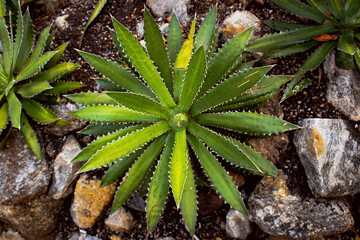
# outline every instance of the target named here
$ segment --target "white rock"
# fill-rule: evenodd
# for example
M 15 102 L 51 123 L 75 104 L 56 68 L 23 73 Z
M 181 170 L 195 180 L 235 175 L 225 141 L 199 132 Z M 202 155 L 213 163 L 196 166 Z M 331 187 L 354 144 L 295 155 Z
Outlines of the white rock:
M 55 20 L 55 25 L 61 29 L 61 30 L 65 30 L 69 27 L 69 23 L 66 20 L 66 19 L 69 15 L 70 14 L 65 14 L 65 15 L 57 17 Z
M 170 17 L 172 14 L 174 12 L 181 23 L 185 25 L 188 23 L 189 19 L 187 12 L 187 8 L 188 8 L 190 4 L 190 0 L 178 0 L 174 1 L 164 0 L 146 0 L 146 5 L 151 9 L 154 14 L 160 17 L 165 18 Z
M 252 230 L 250 222 L 248 218 L 238 211 L 232 208 L 230 210 L 226 216 L 226 232 L 228 237 L 238 239 L 246 239 L 248 235 L 252 232 Z

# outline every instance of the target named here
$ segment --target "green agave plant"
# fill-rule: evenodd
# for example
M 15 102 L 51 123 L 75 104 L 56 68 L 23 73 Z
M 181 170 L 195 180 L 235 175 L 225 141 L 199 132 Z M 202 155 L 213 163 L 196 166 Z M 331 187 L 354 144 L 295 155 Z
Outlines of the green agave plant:
M 301 2 L 297 0 L 269 0 L 280 7 L 290 12 L 318 23 L 318 25 L 314 26 L 274 21 L 265 21 L 266 24 L 274 28 L 283 32 L 266 36 L 256 40 L 248 44 L 246 49 L 250 51 L 260 51 L 268 53 L 263 57 L 280 57 L 304 51 L 316 46 L 321 46 L 304 62 L 288 85 L 281 100 L 283 100 L 290 96 L 311 82 L 307 79 L 303 80 L 298 86 L 296 86 L 306 71 L 317 67 L 336 45 L 336 65 L 341 68 L 346 69 L 350 69 L 354 67 L 354 57 L 359 70 L 360 68 L 360 53 L 358 45 L 360 38 L 360 0 L 306 0 L 307 4 Z
M 42 124 L 54 123 L 60 126 L 69 124 L 62 120 L 48 108 L 38 102 L 51 103 L 56 103 L 60 93 L 75 89 L 84 86 L 80 83 L 74 82 L 63 82 L 57 81 L 67 74 L 72 72 L 80 66 L 74 63 L 66 62 L 56 65 L 61 58 L 66 47 L 67 43 L 60 46 L 53 51 L 48 51 L 55 32 L 50 33 L 50 26 L 45 29 L 41 34 L 33 50 L 31 52 L 34 35 L 31 18 L 28 11 L 22 16 L 20 9 L 17 15 L 9 14 L 9 28 L 7 28 L 5 17 L 0 16 L 0 38 L 3 50 L 0 57 L 0 149 L 5 145 L 6 137 L 10 134 L 12 127 L 19 129 L 24 136 L 26 141 L 33 152 L 41 159 L 41 153 L 39 144 L 36 135 L 27 118 L 29 116 L 34 120 Z M 17 18 L 16 31 L 16 36 L 13 22 L 13 18 Z
M 71 115 L 93 123 L 82 132 L 94 135 L 105 135 L 90 143 L 72 162 L 87 161 L 79 171 L 84 172 L 112 164 L 102 179 L 102 186 L 110 184 L 120 178 L 129 170 L 128 174 L 115 195 L 112 212 L 122 206 L 138 187 L 148 189 L 146 214 L 149 232 L 155 227 L 162 214 L 170 186 L 177 206 L 180 208 L 183 218 L 190 233 L 194 235 L 197 211 L 195 176 L 189 155 L 189 145 L 193 149 L 205 172 L 215 188 L 231 206 L 247 216 L 247 212 L 240 194 L 234 183 L 213 154 L 218 154 L 232 164 L 246 169 L 256 174 L 276 176 L 278 169 L 264 157 L 249 146 L 217 132 L 216 129 L 227 129 L 244 134 L 263 136 L 297 128 L 297 126 L 277 118 L 256 113 L 232 111 L 227 110 L 250 106 L 265 101 L 278 92 L 281 85 L 289 80 L 289 76 L 264 76 L 272 67 L 251 68 L 252 63 L 242 63 L 247 54 L 243 50 L 253 29 L 251 28 L 236 36 L 215 53 L 217 42 L 216 9 L 213 9 L 205 18 L 194 38 L 195 20 L 192 25 L 189 36 L 184 43 L 180 26 L 174 14 L 171 19 L 167 40 L 168 53 L 156 22 L 145 9 L 144 22 L 146 49 L 144 49 L 132 34 L 114 18 L 112 19 L 115 29 L 112 33 L 114 42 L 128 68 L 123 67 L 124 63 L 117 61 L 110 61 L 89 53 L 78 51 L 89 64 L 109 79 L 97 79 L 99 84 L 109 91 L 105 93 L 83 93 L 68 95 L 70 99 L 87 106 L 71 113 Z M 159 155 L 160 160 L 155 164 Z

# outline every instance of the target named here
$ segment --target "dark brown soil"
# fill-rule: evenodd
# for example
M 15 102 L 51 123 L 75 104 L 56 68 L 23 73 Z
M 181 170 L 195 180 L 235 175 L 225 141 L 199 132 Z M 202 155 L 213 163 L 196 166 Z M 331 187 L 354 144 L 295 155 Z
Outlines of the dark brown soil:
M 82 67 L 71 75 L 69 79 L 83 83 L 87 86 L 75 91 L 99 91 L 93 79 L 101 76 L 85 62 L 74 49 L 79 49 L 96 54 L 109 59 L 115 59 L 119 56 L 113 45 L 109 29 L 112 29 L 111 15 L 135 33 L 137 23 L 142 19 L 145 0 L 109 0 L 103 10 L 87 31 L 81 47 L 79 45 L 81 34 L 94 8 L 96 1 L 84 0 L 74 0 L 49 16 L 44 6 L 35 4 L 31 6 L 35 27 L 38 33 L 44 28 L 55 20 L 57 16 L 69 14 L 68 18 L 69 28 L 63 31 L 58 30 L 55 36 L 54 47 L 69 41 L 69 46 L 64 56 L 64 61 L 69 61 L 81 63 Z M 283 103 L 284 118 L 292 123 L 296 123 L 303 118 L 314 117 L 347 119 L 328 104 L 325 98 L 327 79 L 320 67 L 306 74 L 314 82 L 304 91 L 292 97 Z M 147 235 L 145 213 L 131 210 L 138 222 L 131 233 L 114 234 L 100 221 L 93 227 L 87 231 L 88 234 L 109 240 L 111 235 L 117 235 L 125 239 L 143 239 L 147 237 L 151 239 L 169 236 L 179 239 L 190 239 L 190 236 L 185 228 L 171 195 L 169 199 L 163 218 L 153 232 Z M 236 1 L 216 0 L 202 1 L 192 0 L 192 7 L 188 10 L 191 19 L 196 12 L 198 19 L 203 18 L 210 8 L 218 4 L 218 24 L 234 11 L 246 9 L 253 13 L 262 20 L 270 19 L 285 20 L 293 22 L 305 21 L 293 15 L 285 12 L 267 1 L 263 7 L 255 4 L 245 6 Z M 290 145 L 276 166 L 289 176 L 289 187 L 292 191 L 305 196 L 312 196 L 307 184 L 304 171 L 291 140 L 294 136 L 289 132 Z M 226 203 L 223 207 L 206 216 L 198 216 L 196 235 L 199 239 L 227 239 L 225 228 L 225 217 L 229 207 Z M 59 234 L 60 239 L 69 239 L 72 233 L 79 230 L 72 220 L 69 211 L 72 195 L 65 200 L 64 211 L 54 235 Z M 271 74 L 294 74 L 306 58 L 309 52 L 301 54 L 287 58 L 281 58 L 273 69 Z M 360 232 L 359 200 L 359 196 L 349 197 L 355 209 L 357 222 L 355 228 L 339 236 L 329 237 L 325 239 L 354 239 L 356 234 Z M 248 174 L 244 174 L 246 184 L 240 189 L 246 199 L 254 188 L 261 178 Z M 65 139 L 44 134 L 45 144 L 53 142 L 55 154 L 60 150 Z M 268 236 L 259 229 L 255 227 L 254 233 L 247 239 L 264 239 Z M 88 141 L 82 134 L 73 133 L 84 147 Z M 264 26 L 261 35 L 275 32 L 271 28 Z M 54 159 L 48 158 L 50 163 Z M 95 173 L 101 175 L 102 171 Z M 354 128 L 358 127 L 354 122 Z

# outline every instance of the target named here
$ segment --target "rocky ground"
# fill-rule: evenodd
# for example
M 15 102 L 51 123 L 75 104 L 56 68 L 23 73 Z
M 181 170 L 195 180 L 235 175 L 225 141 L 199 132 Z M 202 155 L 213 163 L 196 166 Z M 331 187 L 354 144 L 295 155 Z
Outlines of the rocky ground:
M 308 88 L 279 105 L 277 97 L 257 110 L 274 115 L 303 127 L 299 130 L 264 139 L 251 139 L 250 143 L 276 165 L 281 171 L 277 178 L 266 177 L 262 179 L 237 169 L 226 166 L 243 196 L 250 214 L 250 220 L 223 202 L 215 192 L 204 184 L 198 188 L 199 213 L 196 234 L 197 239 L 331 239 L 359 240 L 360 226 L 360 184 L 359 127 L 360 113 L 358 71 L 337 69 L 334 63 L 334 56 L 330 55 L 321 66 L 306 74 L 313 82 Z M 102 170 L 79 175 L 75 174 L 82 165 L 69 163 L 93 138 L 77 132 L 87 124 L 68 116 L 68 113 L 81 107 L 63 98 L 60 105 L 51 106 L 56 113 L 73 124 L 64 128 L 36 125 L 37 133 L 41 141 L 45 161 L 38 160 L 30 150 L 19 132 L 14 130 L 0 156 L 0 240 L 25 239 L 34 240 L 41 239 L 102 240 L 135 239 L 191 239 L 170 196 L 163 218 L 152 233 L 147 234 L 144 208 L 146 198 L 137 193 L 118 211 L 110 215 L 111 202 L 117 187 L 115 184 L 99 189 Z M 64 61 L 81 62 L 82 68 L 71 75 L 69 79 L 87 84 L 81 91 L 102 91 L 93 79 L 100 76 L 75 52 L 74 47 L 109 58 L 116 58 L 117 54 L 112 44 L 109 30 L 111 26 L 110 13 L 142 40 L 142 14 L 145 3 L 161 26 L 162 33 L 166 35 L 168 24 L 167 17 L 174 10 L 186 30 L 196 12 L 198 24 L 212 6 L 218 5 L 218 25 L 222 26 L 221 43 L 246 27 L 256 24 L 255 37 L 274 32 L 261 22 L 267 18 L 301 23 L 305 20 L 283 11 L 265 0 L 232 0 L 210 1 L 182 0 L 174 1 L 152 0 L 110 0 L 86 34 L 82 46 L 79 46 L 79 39 L 95 5 L 94 1 L 70 0 L 56 10 L 37 3 L 30 5 L 37 33 L 53 21 L 57 31 L 54 47 L 70 40 Z M 258 62 L 257 64 L 276 64 L 271 74 L 293 74 L 310 52 L 306 52 L 295 56 Z M 256 53 L 253 58 L 260 56 Z

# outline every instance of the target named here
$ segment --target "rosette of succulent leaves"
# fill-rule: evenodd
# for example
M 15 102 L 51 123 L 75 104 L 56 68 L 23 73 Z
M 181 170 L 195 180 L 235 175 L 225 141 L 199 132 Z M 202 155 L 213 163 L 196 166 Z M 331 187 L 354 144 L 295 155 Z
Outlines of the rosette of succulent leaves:
M 68 122 L 62 120 L 56 114 L 43 104 L 54 104 L 58 102 L 60 93 L 75 89 L 83 86 L 83 84 L 75 82 L 62 82 L 58 80 L 77 69 L 80 65 L 68 62 L 56 64 L 61 59 L 67 43 L 60 46 L 53 51 L 48 51 L 55 33 L 55 32 L 50 33 L 50 26 L 44 29 L 31 52 L 34 38 L 34 33 L 29 11 L 26 11 L 23 16 L 20 10 L 16 14 L 11 12 L 5 16 L 0 14 L 0 38 L 2 46 L 2 52 L 0 56 L 0 148 L 4 147 L 7 137 L 10 133 L 13 127 L 20 130 L 31 150 L 41 159 L 41 153 L 39 144 L 34 130 L 29 123 L 28 116 L 40 124 L 46 124 L 53 123 L 60 126 L 68 125 Z
M 154 228 L 162 215 L 170 186 L 177 206 L 181 211 L 185 223 L 190 233 L 194 235 L 197 213 L 197 201 L 193 161 L 199 161 L 205 173 L 218 193 L 234 208 L 246 215 L 247 211 L 237 188 L 218 160 L 218 155 L 230 163 L 256 174 L 275 176 L 278 171 L 275 166 L 253 148 L 219 132 L 225 129 L 247 135 L 258 136 L 265 136 L 297 128 L 297 126 L 277 118 L 257 113 L 235 110 L 263 102 L 278 92 L 281 85 L 289 80 L 290 76 L 265 76 L 272 66 L 252 68 L 250 63 L 242 63 L 247 55 L 243 50 L 253 29 L 246 30 L 229 41 L 216 51 L 217 42 L 216 9 L 210 10 L 194 38 L 195 24 L 194 20 L 188 37 L 184 42 L 180 26 L 175 15 L 171 18 L 166 46 L 156 22 L 145 8 L 144 23 L 146 50 L 127 29 L 113 17 L 114 30 L 110 33 L 123 61 L 110 61 L 89 53 L 78 51 L 89 64 L 109 79 L 96 80 L 108 91 L 104 93 L 82 93 L 66 96 L 72 100 L 87 106 L 71 113 L 76 117 L 93 123 L 82 132 L 95 135 L 104 135 L 87 146 L 75 158 L 72 162 L 87 161 L 78 172 L 84 172 L 112 164 L 102 179 L 102 186 L 110 184 L 122 177 L 128 170 L 128 175 L 119 188 L 113 202 L 112 213 L 121 207 L 138 187 L 148 189 L 146 214 L 149 233 Z M 190 150 L 195 153 L 197 160 L 190 158 Z
M 280 57 L 300 52 L 305 51 L 311 48 L 318 47 L 298 70 L 288 85 L 282 98 L 284 100 L 310 83 L 308 79 L 299 82 L 306 71 L 318 67 L 332 49 L 336 46 L 336 64 L 339 68 L 346 69 L 352 69 L 356 64 L 360 71 L 360 53 L 358 45 L 360 38 L 360 0 L 305 0 L 308 4 L 295 0 L 269 0 L 289 12 L 308 19 L 317 24 L 315 26 L 306 24 L 299 24 L 276 21 L 265 21 L 266 24 L 274 28 L 284 32 L 269 35 L 258 39 L 248 44 L 246 49 L 250 51 L 257 51 L 266 52 L 264 58 L 271 57 Z

